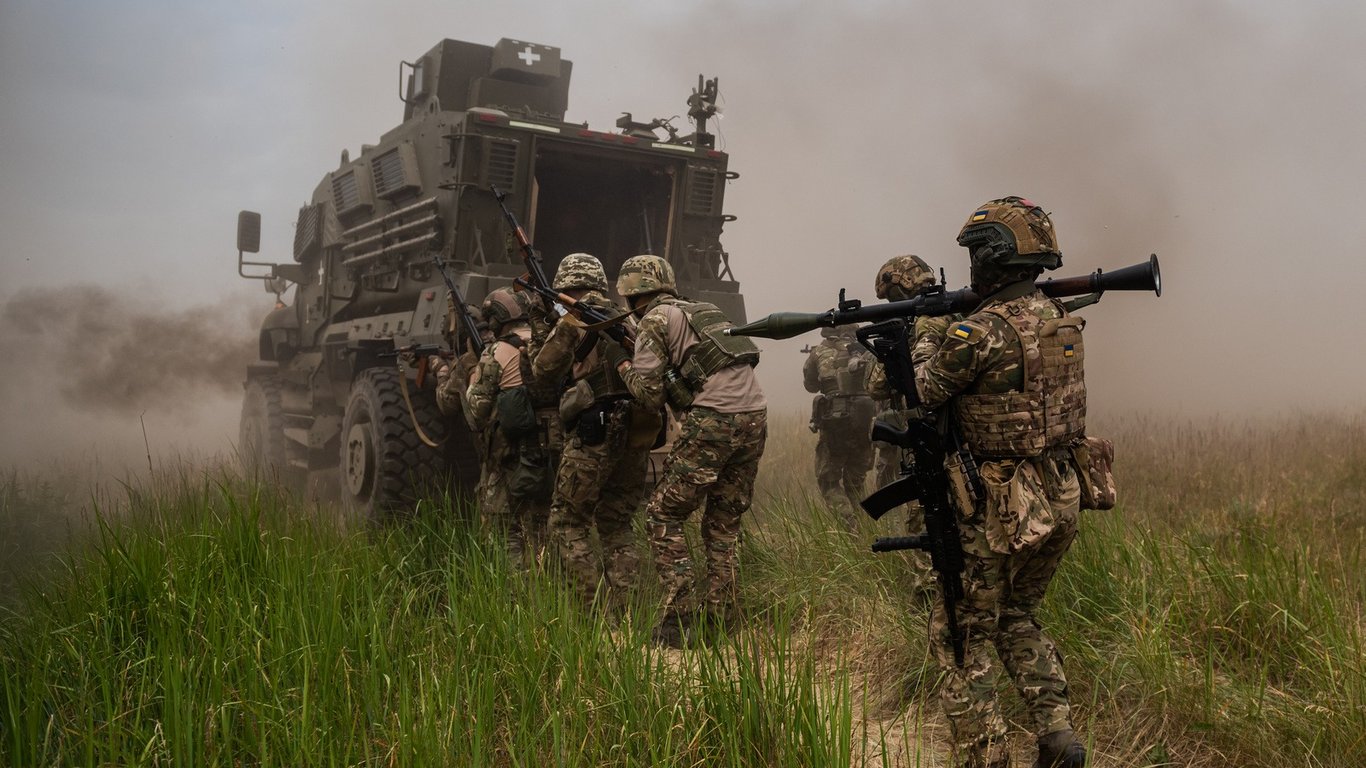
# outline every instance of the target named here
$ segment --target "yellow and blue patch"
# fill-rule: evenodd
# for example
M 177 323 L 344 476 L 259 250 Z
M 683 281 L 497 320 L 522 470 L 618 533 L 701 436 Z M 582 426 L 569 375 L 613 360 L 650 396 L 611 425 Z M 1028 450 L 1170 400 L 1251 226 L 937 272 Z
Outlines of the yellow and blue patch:
M 1063 348 L 1063 353 L 1064 357 L 1072 357 L 1075 355 L 1074 346 L 1073 344 L 1066 344 Z
M 971 222 L 979 222 L 983 221 L 987 218 L 989 211 L 987 210 L 979 210 L 972 215 Z
M 959 324 L 952 329 L 952 334 L 961 339 L 965 340 L 970 338 L 972 334 L 973 328 L 966 324 Z

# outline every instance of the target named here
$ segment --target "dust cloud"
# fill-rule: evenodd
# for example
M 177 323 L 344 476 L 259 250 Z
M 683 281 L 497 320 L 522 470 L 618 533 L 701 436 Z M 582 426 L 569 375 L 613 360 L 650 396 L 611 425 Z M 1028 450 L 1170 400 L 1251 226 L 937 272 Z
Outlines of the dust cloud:
M 1088 382 L 1096 412 L 1146 411 L 1189 416 L 1355 410 L 1366 406 L 1366 359 L 1354 339 L 1366 325 L 1366 218 L 1360 217 L 1360 169 L 1366 166 L 1366 5 L 1341 3 L 1155 2 L 1124 6 L 1069 0 L 1040 3 L 803 3 L 715 0 L 691 6 L 518 0 L 475 7 L 435 0 L 398 0 L 387 4 L 316 3 L 316 12 L 254 5 L 231 16 L 214 6 L 92 8 L 79 14 L 21 6 L 0 27 L 0 143 L 5 319 L 1 462 L 114 435 L 140 458 L 143 410 L 152 444 L 225 448 L 232 439 L 252 331 L 227 297 L 240 286 L 225 259 L 235 209 L 249 206 L 265 213 L 262 259 L 288 258 L 291 214 L 346 147 L 353 154 L 400 122 L 394 72 L 445 36 L 489 44 L 504 36 L 559 46 L 574 66 L 568 118 L 607 130 L 624 110 L 643 120 L 680 114 L 699 73 L 719 77 L 724 114 L 712 127 L 740 177 L 727 188 L 725 243 L 752 318 L 778 310 L 820 310 L 833 305 L 840 286 L 868 301 L 875 269 L 891 255 L 913 252 L 946 269 L 950 288 L 967 284 L 966 257 L 953 240 L 965 217 L 983 200 L 1010 194 L 1029 196 L 1054 214 L 1068 275 L 1132 265 L 1155 251 L 1162 260 L 1164 296 L 1112 294 L 1088 310 Z M 47 290 L 73 273 L 97 281 L 129 270 L 159 277 L 166 293 L 218 307 L 205 312 L 162 310 L 105 295 Z M 812 336 L 766 344 L 760 376 L 778 411 L 801 408 L 800 349 Z M 96 259 L 113 230 L 143 249 L 126 259 Z M 197 46 L 149 30 L 194 29 Z M 101 131 L 88 131 L 90 105 L 101 109 Z
M 88 449 L 93 460 L 98 447 L 109 449 L 115 469 L 146 464 L 146 453 L 209 453 L 229 448 L 229 439 L 235 439 L 236 411 L 247 364 L 255 359 L 254 317 L 226 303 L 186 309 L 173 309 L 88 284 L 58 289 L 27 289 L 0 303 L 0 321 L 7 330 L 0 342 L 0 358 L 7 361 L 8 374 L 0 379 L 0 418 L 7 432 L 0 461 L 17 464 Z M 144 442 L 143 427 L 150 431 Z

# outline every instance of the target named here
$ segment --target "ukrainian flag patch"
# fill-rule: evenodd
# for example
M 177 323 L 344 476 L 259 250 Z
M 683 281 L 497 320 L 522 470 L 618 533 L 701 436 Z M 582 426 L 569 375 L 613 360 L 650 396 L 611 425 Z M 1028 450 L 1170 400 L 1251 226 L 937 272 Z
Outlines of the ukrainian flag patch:
M 1064 357 L 1073 357 L 1075 353 L 1074 350 L 1074 345 L 1068 344 L 1063 346 L 1063 351 Z
M 972 327 L 965 324 L 958 324 L 952 331 L 953 335 L 961 339 L 968 339 L 972 333 Z
M 979 222 L 983 221 L 987 218 L 988 214 L 988 210 L 980 210 L 973 214 L 971 221 L 974 222 Z

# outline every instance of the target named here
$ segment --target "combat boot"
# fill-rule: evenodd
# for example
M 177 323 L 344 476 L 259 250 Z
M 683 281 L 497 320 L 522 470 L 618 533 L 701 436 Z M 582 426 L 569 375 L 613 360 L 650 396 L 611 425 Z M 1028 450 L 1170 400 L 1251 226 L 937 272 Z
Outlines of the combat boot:
M 1038 740 L 1039 756 L 1033 768 L 1084 768 L 1086 761 L 1086 752 L 1082 744 L 1076 740 L 1074 732 L 1069 729 L 1051 733 Z

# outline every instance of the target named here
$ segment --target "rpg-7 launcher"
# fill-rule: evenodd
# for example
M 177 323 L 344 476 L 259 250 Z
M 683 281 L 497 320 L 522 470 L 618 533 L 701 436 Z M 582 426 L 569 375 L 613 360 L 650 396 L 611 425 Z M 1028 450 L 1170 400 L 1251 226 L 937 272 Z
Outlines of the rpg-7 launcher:
M 563 307 L 568 312 L 584 322 L 588 330 L 603 332 L 630 352 L 634 351 L 634 335 L 623 323 L 630 313 L 610 314 L 600 308 L 589 306 L 565 294 L 553 289 L 545 274 L 541 258 L 514 215 L 505 203 L 506 193 L 500 192 L 496 185 L 489 186 L 499 204 L 503 215 L 513 232 L 519 246 L 527 273 L 514 280 L 515 287 L 532 292 Z
M 945 315 L 968 312 L 980 305 L 982 299 L 969 289 L 946 291 L 941 285 L 931 292 L 906 300 L 863 306 L 859 300 L 843 301 L 843 290 L 838 307 L 819 313 L 778 312 L 745 325 L 726 329 L 727 334 L 779 339 L 787 339 L 818 328 L 902 318 Z M 1047 296 L 1058 298 L 1125 290 L 1151 290 L 1161 296 L 1161 281 L 1157 256 L 1153 253 L 1149 260 L 1107 273 L 1097 270 L 1091 274 L 1065 278 L 1040 280 L 1035 285 Z
M 874 492 L 860 504 L 875 521 L 892 509 L 918 499 L 923 509 L 926 533 L 918 536 L 878 538 L 871 547 L 875 553 L 917 548 L 928 553 L 936 574 L 956 664 L 964 664 L 965 639 L 957 619 L 957 607 L 964 595 L 962 583 L 963 555 L 956 514 L 949 497 L 950 477 L 945 463 L 957 463 L 966 479 L 968 496 L 977 504 L 983 495 L 974 457 L 964 446 L 955 426 L 948 420 L 929 413 L 922 419 L 912 419 L 904 431 L 881 421 L 874 423 L 873 440 L 891 443 L 911 452 L 913 459 L 900 478 Z M 942 282 L 935 290 L 908 300 L 864 306 L 857 300 L 845 301 L 842 292 L 838 306 L 823 313 L 775 313 L 748 325 L 727 329 L 727 333 L 777 339 L 788 338 L 821 327 L 864 322 L 872 324 L 857 329 L 857 338 L 886 369 L 888 384 L 903 395 L 909 408 L 920 406 L 910 354 L 911 331 L 915 317 L 971 312 L 982 300 L 969 290 L 945 291 Z M 1160 296 L 1161 282 L 1156 254 L 1147 261 L 1113 272 L 1037 282 L 1038 288 L 1053 298 L 1092 294 L 1091 304 L 1106 290 L 1152 290 Z

